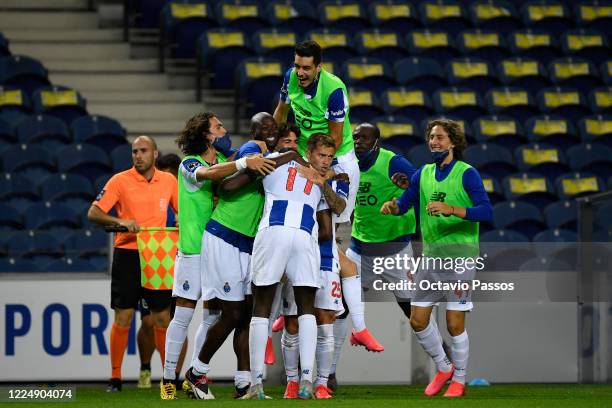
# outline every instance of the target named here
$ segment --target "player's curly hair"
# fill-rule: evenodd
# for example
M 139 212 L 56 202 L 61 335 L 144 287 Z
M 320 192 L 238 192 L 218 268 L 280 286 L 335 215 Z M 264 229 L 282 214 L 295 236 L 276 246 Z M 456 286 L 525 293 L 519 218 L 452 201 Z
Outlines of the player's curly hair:
M 311 152 L 315 150 L 317 146 L 330 147 L 336 148 L 334 140 L 332 137 L 326 134 L 318 133 L 314 133 L 308 140 L 307 146 L 307 150 Z
M 451 141 L 454 146 L 453 153 L 454 158 L 458 160 L 463 160 L 463 153 L 468 144 L 462 127 L 459 122 L 446 118 L 439 118 L 428 122 L 425 134 L 425 139 L 428 143 L 430 134 L 433 128 L 434 127 L 439 125 L 447 132 Z
M 196 115 L 189 119 L 186 123 L 178 138 L 175 141 L 182 152 L 186 155 L 199 155 L 206 151 L 211 145 L 209 141 L 205 136 L 210 133 L 210 120 L 217 115 L 211 112 L 204 112 Z

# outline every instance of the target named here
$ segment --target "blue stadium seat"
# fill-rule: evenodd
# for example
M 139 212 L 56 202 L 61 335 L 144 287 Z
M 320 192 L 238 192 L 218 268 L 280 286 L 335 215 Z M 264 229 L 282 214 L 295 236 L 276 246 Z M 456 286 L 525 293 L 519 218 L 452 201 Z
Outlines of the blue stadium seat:
M 409 150 L 407 156 L 409 160 L 417 169 L 421 167 L 426 164 L 432 163 L 433 161 L 429 147 L 424 143 L 415 146 Z
M 378 58 L 368 57 L 354 57 L 346 61 L 343 65 L 344 76 L 342 76 L 347 86 L 364 87 L 379 95 L 386 90 L 396 85 L 391 68 L 384 60 Z
M 105 233 L 102 229 L 98 228 L 99 229 L 92 229 L 78 230 L 66 237 L 63 243 L 67 255 L 73 258 L 76 257 L 86 257 L 96 255 L 102 255 L 107 252 L 109 241 L 109 234 Z
M 136 16 L 136 26 L 142 28 L 159 28 L 161 11 L 165 4 L 171 0 L 134 0 L 131 2 L 126 3 L 132 6 L 132 8 L 135 12 Z
M 22 257 L 31 259 L 36 256 L 42 256 L 49 260 L 63 255 L 63 248 L 56 236 L 46 231 L 21 230 L 12 234 L 10 239 L 7 243 L 8 252 L 10 257 Z
M 317 17 L 314 6 L 307 0 L 279 0 L 268 3 L 266 12 L 268 19 L 274 27 L 281 29 L 288 29 L 296 32 L 303 33 L 313 30 L 320 27 L 320 23 Z
M 596 113 L 603 114 L 612 114 L 612 86 L 608 86 L 606 87 L 602 87 L 591 90 L 588 96 L 589 101 L 589 105 L 592 111 Z
M 540 29 L 545 30 L 556 36 L 560 36 L 565 31 L 571 28 L 573 24 L 568 10 L 564 2 L 555 0 L 534 0 L 525 3 L 521 8 L 521 12 L 525 26 L 535 29 Z
M 401 59 L 394 64 L 394 70 L 396 79 L 401 86 L 406 86 L 418 88 L 428 93 L 432 93 L 438 89 L 447 85 L 447 80 L 443 68 L 434 60 L 429 58 L 413 56 L 412 57 Z
M 551 181 L 547 179 L 542 175 L 535 173 L 515 173 L 504 178 L 502 183 L 505 195 L 508 200 L 512 200 L 530 203 L 539 208 L 543 208 L 548 205 L 558 200 L 555 190 Z
M 530 239 L 538 233 L 544 230 L 546 227 L 539 209 L 535 205 L 524 202 L 516 201 L 509 201 L 496 204 L 493 208 L 494 224 L 497 229 L 509 229 L 520 233 L 526 236 Z
M 507 86 L 524 88 L 532 94 L 535 94 L 539 89 L 550 85 L 547 72 L 542 64 L 535 59 L 522 57 L 513 57 L 505 59 L 497 64 L 497 68 L 498 76 L 503 84 Z
M 72 122 L 71 129 L 76 143 L 83 143 L 92 144 L 101 148 L 108 152 L 110 152 L 118 146 L 123 145 L 127 143 L 126 136 L 126 132 L 119 122 L 114 119 L 100 115 L 88 115 L 79 118 Z
M 436 61 L 446 61 L 459 56 L 459 51 L 454 42 L 454 38 L 443 29 L 437 29 L 426 28 L 422 29 L 416 29 L 410 32 L 407 37 L 407 44 L 410 54 L 422 57 L 426 57 Z
M 498 229 L 482 234 L 479 240 L 484 243 L 488 242 L 493 243 L 512 243 L 529 242 L 529 238 L 523 234 L 512 230 L 502 229 Z
M 567 173 L 560 176 L 556 179 L 555 184 L 558 196 L 563 199 L 572 199 L 581 196 L 601 192 L 605 190 L 605 184 L 597 177 L 594 174 L 585 172 L 576 172 L 574 173 Z
M 17 135 L 19 143 L 26 144 L 37 144 L 42 147 L 44 147 L 50 151 L 56 151 L 72 141 L 72 137 L 67 125 L 60 119 L 54 116 L 46 115 L 32 115 L 19 122 L 16 128 Z
M 5 259 L 0 259 L 0 272 L 16 273 L 17 272 L 38 272 L 39 270 L 38 266 L 32 260 L 19 258 L 9 258 Z
M 612 148 L 612 115 L 608 114 L 600 115 L 593 115 L 583 118 L 578 124 L 579 133 L 583 142 L 590 143 L 594 145 L 602 144 Z
M 268 58 L 257 57 L 253 58 L 247 58 L 240 63 L 237 70 L 239 80 L 238 89 L 236 96 L 246 103 L 247 116 L 251 116 L 256 113 L 262 111 L 266 111 L 272 113 L 274 109 L 274 103 L 277 99 L 279 91 L 279 84 L 282 84 L 285 71 L 282 64 L 279 60 Z M 237 106 L 240 101 L 236 101 Z
M 261 56 L 269 58 L 275 58 L 289 65 L 293 65 L 295 44 L 297 43 L 297 38 L 295 32 L 289 29 L 270 28 L 257 31 L 253 37 L 253 43 L 256 53 Z
M 12 125 L 5 121 L 0 119 L 0 152 L 8 146 L 17 142 L 17 138 Z
M 577 231 L 577 216 L 578 212 L 576 202 L 575 200 L 561 200 L 551 204 L 544 208 L 543 212 L 548 228 L 560 228 Z
M 238 29 L 250 37 L 257 31 L 268 27 L 264 10 L 260 3 L 254 0 L 223 0 L 216 3 L 216 14 L 221 26 L 234 29 Z
M 361 31 L 355 35 L 355 45 L 360 55 L 379 58 L 389 61 L 395 61 L 408 56 L 408 51 L 404 43 L 402 36 L 398 33 L 388 29 L 375 28 Z
M 56 168 L 54 160 L 50 152 L 46 149 L 42 147 L 31 145 L 24 144 L 11 146 L 3 151 L 2 156 L 2 160 L 5 172 L 18 172 L 30 177 L 33 180 L 39 180 L 54 172 Z
M 30 94 L 38 88 L 49 85 L 48 74 L 47 70 L 40 61 L 29 57 L 18 55 L 13 55 L 0 58 L 0 84 L 7 86 L 14 86 Z
M 520 145 L 525 141 L 521 127 L 518 121 L 511 117 L 491 115 L 481 117 L 475 120 L 472 125 L 476 141 L 480 143 L 491 143 L 500 145 L 510 149 L 514 149 Z
M 430 116 L 433 115 L 434 111 L 429 95 L 424 91 L 417 88 L 409 87 L 393 87 L 384 92 L 381 96 L 382 105 L 385 111 L 389 114 L 410 117 L 413 122 L 418 123 Z M 351 109 L 352 112 L 352 104 Z
M 161 13 L 160 40 L 165 45 L 170 45 L 170 49 L 172 57 L 177 58 L 194 58 L 196 54 L 196 42 L 200 35 L 208 29 L 218 26 L 213 11 L 209 3 L 205 1 L 200 1 L 192 0 L 188 2 L 171 1 L 163 6 Z M 159 52 L 164 52 L 163 48 Z
M 536 143 L 545 143 L 559 148 L 565 151 L 570 147 L 579 142 L 580 140 L 577 136 L 572 122 L 559 115 L 540 115 L 529 118 L 525 123 L 525 130 L 529 142 Z
M 512 153 L 507 148 L 494 144 L 480 143 L 475 145 L 470 146 L 464 151 L 464 155 L 467 162 L 479 170 L 479 172 L 486 173 L 498 179 L 501 179 L 506 176 L 517 171 L 518 169 L 515 163 Z
M 570 120 L 577 121 L 590 114 L 590 110 L 587 108 L 584 96 L 574 88 L 564 87 L 551 87 L 540 90 L 537 96 L 537 102 L 539 107 L 542 112 L 550 114 L 557 114 L 565 117 Z
M 497 203 L 506 200 L 501 185 L 497 179 L 485 173 L 480 173 L 481 178 L 483 182 L 484 187 L 490 200 L 493 205 Z M 481 228 L 481 233 L 484 232 Z
M 0 119 L 8 123 L 13 128 L 23 119 L 29 115 L 32 111 L 32 107 L 30 99 L 27 93 L 18 88 L 10 86 L 6 87 L 0 86 L 0 107 Z
M 384 111 L 377 95 L 367 88 L 355 87 L 349 87 L 348 92 L 350 112 L 354 117 L 359 118 L 363 121 L 367 122 L 371 121 L 374 117 L 384 114 Z
M 610 58 L 610 51 L 608 39 L 604 34 L 596 30 L 582 29 L 571 30 L 564 33 L 561 38 L 561 43 L 564 53 L 570 56 L 586 59 L 598 65 Z
M 480 246 L 481 254 L 486 260 L 486 267 L 487 271 L 505 271 L 512 272 L 516 271 L 518 265 L 533 257 L 534 253 L 528 237 L 520 232 L 508 229 L 497 229 L 480 234 Z M 498 206 L 505 203 L 495 205 Z
M 15 208 L 24 208 L 35 202 L 40 200 L 40 195 L 37 187 L 35 183 L 27 177 L 19 173 L 2 173 L 0 176 L 0 199 L 4 203 L 10 204 Z
M 600 65 L 599 70 L 600 73 L 605 84 L 610 85 L 612 85 L 612 60 L 608 59 L 608 60 Z
M 473 57 L 459 57 L 448 62 L 445 68 L 449 84 L 453 86 L 462 87 L 467 87 L 478 92 L 483 94 L 499 84 L 499 80 L 495 75 L 491 66 L 488 62 L 482 59 Z
M 42 199 L 45 201 L 62 203 L 70 207 L 75 210 L 80 210 L 86 207 L 88 208 L 95 195 L 90 180 L 80 175 L 60 173 L 48 177 L 41 186 Z
M 236 28 L 220 28 L 218 29 L 211 29 L 204 33 L 198 40 L 198 65 L 199 69 L 205 69 L 212 77 L 210 83 L 211 88 L 216 89 L 226 89 L 235 87 L 235 67 L 244 59 L 256 55 L 250 44 L 250 41 L 246 34 Z
M 555 36 L 546 31 L 528 28 L 515 31 L 509 35 L 507 42 L 510 49 L 514 55 L 534 59 L 545 65 L 551 61 L 561 56 L 561 51 L 557 43 Z
M 493 30 L 483 30 L 479 28 L 466 30 L 460 33 L 457 38 L 457 43 L 459 48 L 462 53 L 470 57 L 482 59 L 492 64 L 496 63 L 500 60 L 508 57 L 510 53 L 501 34 L 497 31 Z
M 435 29 L 441 29 L 454 36 L 460 32 L 469 28 L 471 25 L 468 15 L 462 4 L 453 0 L 439 0 L 437 1 L 431 0 L 418 2 L 418 6 L 420 11 L 421 19 L 423 25 Z
M 86 260 L 77 258 L 64 258 L 52 262 L 48 264 L 45 268 L 44 272 L 90 272 L 95 270 L 94 266 Z
M 602 81 L 597 72 L 594 64 L 584 59 L 575 57 L 568 57 L 551 61 L 548 68 L 553 84 L 560 86 L 564 86 L 573 87 L 584 92 L 601 85 Z
M 21 215 L 12 205 L 5 203 L 0 203 L 0 232 L 5 233 L 12 230 L 22 229 L 24 225 Z M 0 187 L 2 184 L 0 181 Z
M 62 228 L 74 229 L 80 227 L 80 221 L 74 211 L 66 205 L 59 203 L 42 202 L 42 203 L 33 204 L 24 211 L 24 219 L 26 224 L 26 228 L 31 229 L 39 229 Z
M 126 144 L 117 147 L 111 152 L 110 156 L 112 167 L 112 172 L 115 173 L 129 169 L 133 166 L 132 151 L 131 145 Z M 106 175 L 102 176 L 106 178 Z
M 576 232 L 571 230 L 565 229 L 554 228 L 543 231 L 537 234 L 533 238 L 533 242 L 577 242 L 578 238 Z
M 610 7 L 609 3 L 604 2 L 597 0 L 587 1 L 577 2 L 574 7 L 574 14 L 576 17 L 577 24 L 579 27 L 595 29 L 600 31 L 609 37 L 612 33 L 612 13 L 610 13 Z
M 414 29 L 419 28 L 421 24 L 414 6 L 409 1 L 401 0 L 380 0 L 371 2 L 368 8 L 368 14 L 371 22 L 374 27 L 389 29 L 403 36 L 404 36 Z
M 360 31 L 369 28 L 369 22 L 364 9 L 359 1 L 344 0 L 338 1 L 323 1 L 318 7 L 317 12 L 322 26 L 331 27 L 344 31 L 350 35 L 354 35 Z
M 478 117 L 482 116 L 486 114 L 483 103 L 479 94 L 470 88 L 454 87 L 441 88 L 433 94 L 433 101 L 437 114 L 452 115 L 460 117 L 470 122 L 474 121 Z
M 0 56 L 7 56 L 11 55 L 11 53 L 9 47 L 9 43 L 8 41 L 2 33 L 0 33 Z
M 524 172 L 541 174 L 551 181 L 553 181 L 560 174 L 570 171 L 562 151 L 556 147 L 544 144 L 532 144 L 519 147 L 515 150 L 516 161 L 520 170 Z
M 612 149 L 602 145 L 580 144 L 568 149 L 567 154 L 567 159 L 569 164 L 573 171 L 586 172 L 591 172 L 605 180 L 612 175 Z
M 340 67 L 347 60 L 357 55 L 352 39 L 346 32 L 333 28 L 321 28 L 307 32 L 304 39 L 316 41 L 322 48 L 323 60 L 332 62 Z
M 92 182 L 102 175 L 111 172 L 111 166 L 109 158 L 105 151 L 95 146 L 84 144 L 78 144 L 74 145 L 70 145 L 63 149 L 58 154 L 58 171 L 66 173 L 78 174 L 87 178 Z
M 570 264 L 559 260 L 552 254 L 544 254 L 538 253 L 538 257 L 530 259 L 523 263 L 518 267 L 518 271 L 523 272 L 546 272 L 550 271 L 555 272 L 571 272 L 575 270 Z M 553 283 L 553 285 L 547 295 L 549 298 L 557 292 L 558 286 Z M 536 250 L 538 247 L 536 244 Z
M 504 35 L 508 34 L 522 27 L 522 22 L 519 15 L 512 2 L 501 0 L 489 0 L 491 1 L 470 2 L 469 11 L 472 22 L 475 27 L 486 30 L 494 30 Z
M 50 86 L 48 87 L 39 87 L 32 95 L 32 101 L 35 113 L 43 113 L 58 117 L 64 121 L 67 125 L 71 124 L 73 120 L 87 114 L 85 99 L 76 90 L 62 86 Z
M 409 117 L 393 115 L 374 117 L 371 123 L 378 127 L 380 131 L 382 143 L 385 147 L 403 152 L 407 152 L 412 148 L 417 145 L 423 144 L 423 138 L 419 131 L 419 129 L 413 121 Z
M 486 95 L 485 99 L 488 111 L 492 114 L 509 116 L 522 123 L 531 117 L 539 113 L 538 109 L 532 95 L 525 88 L 511 87 L 498 87 L 490 90 Z

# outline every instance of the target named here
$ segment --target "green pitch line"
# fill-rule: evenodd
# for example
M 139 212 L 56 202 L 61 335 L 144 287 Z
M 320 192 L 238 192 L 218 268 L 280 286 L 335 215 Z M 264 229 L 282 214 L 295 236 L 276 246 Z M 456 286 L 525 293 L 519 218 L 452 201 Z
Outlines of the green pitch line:
M 513 407 L 537 408 L 544 407 L 612 407 L 612 385 L 540 384 L 514 384 L 494 385 L 487 387 L 468 387 L 467 396 L 460 399 L 449 400 L 440 396 L 431 398 L 423 396 L 423 386 L 379 385 L 341 386 L 333 399 L 325 401 L 289 401 L 281 399 L 284 388 L 279 386 L 267 387 L 267 392 L 275 399 L 270 401 L 237 401 L 232 399 L 233 386 L 211 384 L 211 389 L 217 399 L 213 401 L 201 401 L 188 399 L 185 394 L 179 391 L 179 400 L 171 401 L 162 401 L 159 397 L 159 389 L 155 386 L 149 390 L 137 390 L 134 385 L 124 385 L 124 390 L 119 393 L 107 394 L 103 385 L 96 388 L 77 386 L 77 401 L 62 403 L 45 402 L 0 403 L 0 407 L 22 408 L 27 407 L 55 407 L 62 408 L 95 407 L 124 408 L 143 407 L 147 408 L 170 407 L 246 407 L 255 405 L 270 407 L 305 406 L 306 404 L 327 405 L 334 408 L 341 407 L 352 408 L 357 407 L 380 408 L 416 407 L 420 408 L 444 406 L 478 408 Z

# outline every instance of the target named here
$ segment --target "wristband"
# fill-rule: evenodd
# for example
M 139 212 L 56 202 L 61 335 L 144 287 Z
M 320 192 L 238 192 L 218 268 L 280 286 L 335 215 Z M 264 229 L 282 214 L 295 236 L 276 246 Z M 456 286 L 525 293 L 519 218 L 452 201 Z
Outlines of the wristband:
M 237 171 L 239 171 L 243 170 L 247 168 L 247 164 L 246 162 L 247 158 L 245 157 L 242 158 L 235 161 Z

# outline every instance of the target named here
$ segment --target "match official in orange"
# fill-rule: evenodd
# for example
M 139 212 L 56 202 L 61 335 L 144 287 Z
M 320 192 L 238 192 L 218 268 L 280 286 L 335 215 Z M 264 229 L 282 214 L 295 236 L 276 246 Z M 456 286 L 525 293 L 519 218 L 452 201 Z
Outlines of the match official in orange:
M 110 337 L 110 353 L 112 373 L 107 392 L 113 392 L 122 390 L 121 371 L 122 361 L 127 346 L 129 329 L 134 315 L 134 311 L 141 297 L 145 299 L 151 311 L 155 327 L 155 341 L 163 366 L 166 329 L 170 321 L 171 290 L 155 290 L 141 287 L 141 271 L 137 243 L 136 232 L 142 227 L 164 227 L 166 223 L 168 205 L 176 212 L 178 208 L 178 187 L 176 178 L 172 174 L 157 170 L 155 164 L 158 154 L 156 142 L 148 136 L 139 136 L 132 144 L 133 168 L 114 175 L 107 183 L 90 208 L 88 214 L 89 220 L 102 225 L 126 227 L 129 232 L 118 232 L 115 237 L 111 277 L 111 307 L 116 311 Z M 113 207 L 117 210 L 117 217 L 107 214 Z

